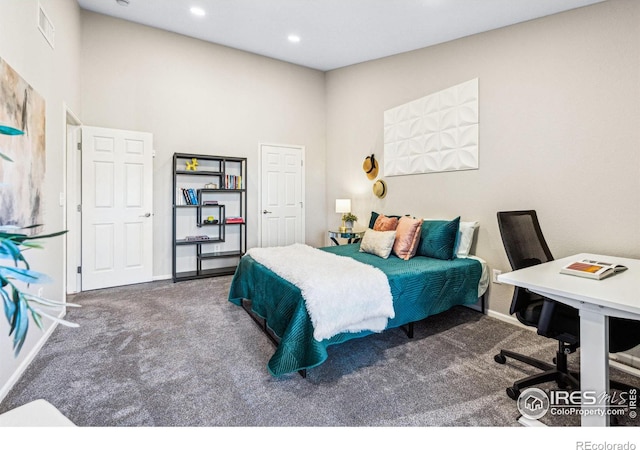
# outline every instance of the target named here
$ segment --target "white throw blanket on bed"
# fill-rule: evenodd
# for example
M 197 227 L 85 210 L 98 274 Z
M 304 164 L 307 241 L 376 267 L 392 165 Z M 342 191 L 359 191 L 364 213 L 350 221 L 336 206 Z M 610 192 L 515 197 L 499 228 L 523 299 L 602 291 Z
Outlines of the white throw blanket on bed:
M 346 257 L 333 254 L 302 244 L 294 244 L 289 246 L 264 248 L 252 248 L 247 253 L 255 260 L 299 288 L 305 301 L 307 310 L 314 326 L 314 338 L 319 341 L 329 338 L 342 332 L 357 332 L 365 330 L 380 332 L 386 328 L 388 320 L 395 317 L 391 292 L 386 275 L 377 268 Z

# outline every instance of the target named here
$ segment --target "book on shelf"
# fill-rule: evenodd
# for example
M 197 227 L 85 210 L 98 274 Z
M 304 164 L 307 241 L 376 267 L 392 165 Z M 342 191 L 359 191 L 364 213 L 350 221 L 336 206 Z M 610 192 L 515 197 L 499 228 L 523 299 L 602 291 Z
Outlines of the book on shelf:
M 184 203 L 182 204 L 189 205 L 198 205 L 198 198 L 195 189 L 187 188 L 181 188 L 182 194 L 184 198 Z
M 182 191 L 182 188 L 177 188 L 176 193 L 176 195 L 175 204 L 179 206 L 179 205 L 183 205 L 186 204 L 186 200 Z
M 190 188 L 188 191 L 191 202 L 190 204 L 193 205 L 198 205 L 198 201 L 195 189 Z
M 208 240 L 213 239 L 209 236 L 205 235 L 196 235 L 194 236 L 185 236 L 184 240 L 187 241 L 193 241 Z
M 228 217 L 225 219 L 225 223 L 231 224 L 238 223 L 244 223 L 244 219 L 241 217 Z
M 242 189 L 242 176 L 238 175 L 226 175 L 225 182 L 225 189 Z
M 181 188 L 182 194 L 184 198 L 184 202 L 183 204 L 187 205 L 191 205 L 191 201 L 189 193 L 188 194 L 187 189 L 183 188 Z
M 207 206 L 218 205 L 218 201 L 216 200 L 203 200 L 202 204 L 203 206 Z
M 561 269 L 560 273 L 593 279 L 600 280 L 616 273 L 621 272 L 627 269 L 627 267 L 623 265 L 587 259 L 573 262 L 565 266 Z

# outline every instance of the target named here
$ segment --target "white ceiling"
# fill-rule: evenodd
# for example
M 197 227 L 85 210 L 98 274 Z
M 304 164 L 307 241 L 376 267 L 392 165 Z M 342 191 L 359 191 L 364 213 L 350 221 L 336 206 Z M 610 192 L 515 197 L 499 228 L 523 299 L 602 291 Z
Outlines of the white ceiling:
M 607 0 L 130 0 L 129 6 L 121 6 L 114 0 L 77 0 L 81 8 L 285 61 L 325 71 L 417 49 Z M 188 11 L 194 5 L 206 11 L 205 17 L 196 17 Z M 289 34 L 297 34 L 301 40 L 294 44 L 287 40 Z

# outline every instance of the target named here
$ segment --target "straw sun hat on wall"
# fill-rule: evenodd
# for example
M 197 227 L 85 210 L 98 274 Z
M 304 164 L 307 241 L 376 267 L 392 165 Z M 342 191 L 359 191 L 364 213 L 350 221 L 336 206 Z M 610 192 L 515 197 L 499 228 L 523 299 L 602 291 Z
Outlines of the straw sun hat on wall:
M 374 156 L 374 154 L 370 154 L 372 155 L 366 157 L 363 164 L 363 168 L 369 180 L 374 180 L 378 175 L 379 165 Z
M 379 198 L 383 198 L 385 197 L 387 192 L 387 188 L 386 183 L 382 180 L 378 180 L 374 183 L 373 188 L 373 193 Z
M 370 154 L 372 155 L 366 157 L 363 164 L 363 169 L 367 176 L 369 180 L 374 180 L 378 176 L 379 168 L 379 164 L 376 160 L 374 154 Z M 374 194 L 379 198 L 384 198 L 387 192 L 387 188 L 386 183 L 382 180 L 377 180 L 374 184 L 372 189 Z

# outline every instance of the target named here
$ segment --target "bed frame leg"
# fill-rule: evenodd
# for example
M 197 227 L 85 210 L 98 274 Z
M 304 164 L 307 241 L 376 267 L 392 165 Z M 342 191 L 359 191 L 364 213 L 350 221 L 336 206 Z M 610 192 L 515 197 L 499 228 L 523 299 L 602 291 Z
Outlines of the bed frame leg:
M 401 327 L 406 334 L 409 339 L 412 339 L 414 336 L 414 323 L 416 322 L 411 322 L 407 324 L 406 327 L 402 326 Z

